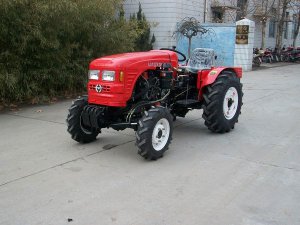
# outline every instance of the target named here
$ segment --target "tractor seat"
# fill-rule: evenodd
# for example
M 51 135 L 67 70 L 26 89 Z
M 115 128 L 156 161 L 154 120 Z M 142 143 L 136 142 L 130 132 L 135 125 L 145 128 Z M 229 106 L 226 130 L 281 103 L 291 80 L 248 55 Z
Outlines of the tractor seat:
M 194 49 L 191 55 L 191 57 L 188 61 L 187 65 L 185 69 L 190 72 L 195 73 L 196 73 L 200 70 L 207 69 L 211 69 L 211 68 L 214 63 L 214 51 L 213 49 L 203 48 L 198 48 Z

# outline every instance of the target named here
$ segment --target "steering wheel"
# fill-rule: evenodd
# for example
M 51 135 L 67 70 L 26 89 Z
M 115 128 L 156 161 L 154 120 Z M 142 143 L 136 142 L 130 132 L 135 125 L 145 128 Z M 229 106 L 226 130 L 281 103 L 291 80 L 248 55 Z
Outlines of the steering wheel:
M 162 48 L 159 50 L 167 50 L 175 52 L 183 57 L 181 58 L 183 59 L 178 59 L 178 62 L 182 62 L 186 61 L 186 57 L 183 53 L 173 49 L 166 48 Z

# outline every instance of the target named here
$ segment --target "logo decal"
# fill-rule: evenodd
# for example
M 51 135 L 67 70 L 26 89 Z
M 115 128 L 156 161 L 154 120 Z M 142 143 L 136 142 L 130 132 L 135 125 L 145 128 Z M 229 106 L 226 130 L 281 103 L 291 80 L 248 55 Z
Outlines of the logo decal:
M 161 67 L 163 63 L 159 62 L 148 62 L 148 66 L 151 67 Z
M 217 74 L 219 72 L 215 70 L 213 70 L 208 74 L 212 76 Z
M 99 94 L 102 90 L 104 88 L 99 84 L 97 84 L 96 86 L 96 90 Z

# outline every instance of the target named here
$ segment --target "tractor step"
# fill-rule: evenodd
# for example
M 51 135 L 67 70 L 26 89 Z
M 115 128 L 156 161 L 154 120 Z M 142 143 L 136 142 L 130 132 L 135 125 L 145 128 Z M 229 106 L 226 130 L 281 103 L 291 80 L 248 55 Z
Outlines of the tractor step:
M 197 100 L 191 99 L 188 99 L 184 100 L 180 100 L 176 101 L 176 104 L 180 106 L 188 108 L 191 107 L 193 108 L 199 104 L 199 101 Z

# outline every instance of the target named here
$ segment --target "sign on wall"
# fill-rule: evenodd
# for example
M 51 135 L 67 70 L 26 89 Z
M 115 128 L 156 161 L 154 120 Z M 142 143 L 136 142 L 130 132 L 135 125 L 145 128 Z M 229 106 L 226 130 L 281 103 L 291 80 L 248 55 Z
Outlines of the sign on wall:
M 248 44 L 248 39 L 249 29 L 249 25 L 237 25 L 236 28 L 236 44 Z

